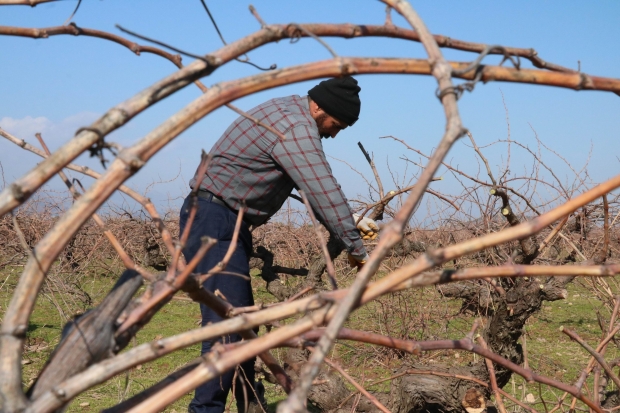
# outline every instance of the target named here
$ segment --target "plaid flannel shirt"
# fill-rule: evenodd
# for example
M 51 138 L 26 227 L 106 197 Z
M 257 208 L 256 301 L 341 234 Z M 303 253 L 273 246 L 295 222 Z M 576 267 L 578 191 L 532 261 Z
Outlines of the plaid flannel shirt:
M 222 198 L 232 209 L 239 210 L 243 203 L 248 208 L 244 216 L 246 221 L 254 225 L 261 225 L 278 211 L 294 188 L 303 189 L 312 207 L 324 224 L 343 241 L 349 253 L 358 258 L 366 257 L 366 251 L 354 222 L 348 203 L 328 164 L 316 123 L 311 116 L 307 97 L 293 96 L 271 99 L 247 112 L 259 121 L 276 129 L 287 137 L 284 141 L 271 132 L 244 117 L 237 118 L 215 144 L 211 151 L 213 157 L 200 187 Z M 195 178 L 189 184 L 193 187 L 196 182 Z

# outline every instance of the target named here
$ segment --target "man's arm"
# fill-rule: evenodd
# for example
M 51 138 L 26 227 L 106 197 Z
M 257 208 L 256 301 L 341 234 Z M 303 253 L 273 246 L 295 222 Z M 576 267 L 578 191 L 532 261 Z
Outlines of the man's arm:
M 318 213 L 329 228 L 334 233 L 343 241 L 349 253 L 359 261 L 364 261 L 367 257 L 366 250 L 353 220 L 350 208 L 339 185 L 333 175 L 324 153 L 320 139 L 306 126 L 298 126 L 291 129 L 287 134 L 287 139 L 276 143 L 272 152 L 272 156 L 275 160 L 286 172 L 300 189 L 305 192 L 313 209 Z

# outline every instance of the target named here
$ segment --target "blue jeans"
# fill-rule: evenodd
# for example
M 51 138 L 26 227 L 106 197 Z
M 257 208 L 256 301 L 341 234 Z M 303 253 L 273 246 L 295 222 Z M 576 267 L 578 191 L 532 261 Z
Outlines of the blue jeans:
M 231 243 L 237 217 L 236 213 L 224 206 L 214 203 L 210 199 L 198 198 L 198 209 L 183 253 L 188 263 L 200 248 L 202 235 L 219 240 L 207 253 L 193 272 L 201 274 L 205 273 L 219 263 L 224 257 Z M 249 274 L 249 260 L 252 249 L 252 237 L 246 223 L 242 223 L 236 248 L 225 270 L 226 274 L 218 274 L 211 276 L 202 286 L 213 293 L 217 290 L 234 306 L 250 306 L 254 303 Z M 234 369 L 203 384 L 196 389 L 194 398 L 189 405 L 196 413 L 224 413 L 226 399 L 233 383 Z M 241 364 L 235 384 L 235 396 L 239 412 L 244 412 L 246 403 L 255 400 L 254 389 L 254 358 Z M 201 302 L 202 326 L 220 321 L 222 318 Z M 190 197 L 185 198 L 180 214 L 180 231 L 183 232 L 189 215 Z M 241 341 L 240 334 L 232 334 L 216 340 L 225 343 Z M 209 352 L 215 341 L 204 341 L 201 354 Z M 248 279 L 238 276 L 229 273 L 243 274 Z M 243 396 L 247 394 L 247 402 Z

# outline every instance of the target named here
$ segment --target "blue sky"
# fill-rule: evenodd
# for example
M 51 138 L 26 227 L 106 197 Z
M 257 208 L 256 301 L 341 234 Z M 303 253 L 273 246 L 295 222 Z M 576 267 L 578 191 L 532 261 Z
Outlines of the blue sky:
M 71 138 L 78 128 L 86 126 L 110 108 L 176 70 L 170 62 L 149 54 L 138 56 L 116 44 L 88 37 L 57 36 L 46 39 L 33 39 L 0 36 L 0 127 L 34 144 L 35 132 L 42 132 L 52 150 Z M 546 1 L 437 1 L 411 2 L 432 32 L 468 41 L 536 49 L 544 60 L 574 68 L 579 64 L 587 74 L 619 78 L 620 1 Z M 535 135 L 579 169 L 590 158 L 589 177 L 597 183 L 618 173 L 620 149 L 620 97 L 607 93 L 503 83 L 480 84 L 460 99 L 459 107 L 463 122 L 481 146 L 509 137 L 536 148 Z M 410 179 L 410 173 L 418 171 L 399 159 L 404 155 L 419 159 L 396 142 L 377 139 L 390 134 L 429 154 L 444 131 L 443 109 L 434 95 L 436 84 L 434 78 L 422 76 L 359 76 L 362 102 L 360 121 L 324 145 L 328 155 L 345 161 L 370 178 L 372 174 L 356 144 L 359 140 L 373 154 L 387 190 L 392 188 L 391 174 Z M 84 0 L 74 20 L 79 26 L 120 34 L 115 23 L 199 55 L 221 48 L 221 44 L 199 0 L 168 1 L 148 0 Z M 208 150 L 236 115 L 224 107 L 206 117 L 175 140 L 129 181 L 129 185 L 144 192 L 163 205 L 170 198 L 175 208 L 188 190 L 187 183 L 197 164 L 201 148 Z M 382 24 L 385 16 L 383 3 L 367 0 L 295 1 L 255 0 L 251 2 L 268 23 L 313 22 Z M 133 119 L 127 126 L 111 135 L 109 139 L 129 146 L 200 95 L 196 86 L 189 86 Z M 31 7 L 0 7 L 0 25 L 38 28 L 61 25 L 73 11 L 76 1 L 63 1 Z M 286 40 L 249 53 L 252 61 L 265 67 L 275 63 L 281 67 L 330 58 L 329 53 L 314 40 L 305 39 L 293 44 Z M 329 44 L 342 56 L 425 57 L 423 48 L 417 43 L 391 39 L 328 39 Z M 227 41 L 234 41 L 260 28 L 248 10 L 248 2 L 206 0 Z M 0 158 L 6 183 L 12 182 L 40 160 L 0 139 Z M 350 199 L 367 195 L 364 181 L 345 164 L 332 159 L 334 173 Z M 236 105 L 246 110 L 272 97 L 305 93 L 316 82 L 307 82 L 264 92 L 236 101 Z M 203 80 L 208 85 L 257 73 L 256 69 L 234 61 Z M 472 151 L 462 141 L 448 155 L 452 163 L 475 173 L 480 167 Z M 511 172 L 516 176 L 527 174 L 531 158 L 514 146 L 511 152 Z M 505 145 L 495 145 L 484 149 L 496 171 L 507 161 Z M 571 171 L 557 158 L 546 152 L 545 158 L 562 180 L 571 181 Z M 459 189 L 458 182 L 443 172 L 445 180 L 432 186 L 446 194 Z M 443 49 L 448 60 L 471 61 L 475 55 Z M 78 162 L 101 169 L 97 162 L 82 156 Z M 393 16 L 396 25 L 410 27 L 403 19 Z M 488 57 L 484 63 L 498 64 L 499 57 Z

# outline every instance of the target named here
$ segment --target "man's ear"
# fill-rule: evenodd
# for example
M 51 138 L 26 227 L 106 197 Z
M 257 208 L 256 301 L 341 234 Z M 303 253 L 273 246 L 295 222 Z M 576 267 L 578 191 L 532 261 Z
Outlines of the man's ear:
M 311 114 L 313 117 L 320 114 L 324 112 L 324 111 L 317 103 L 310 99 L 309 107 L 310 109 Z

